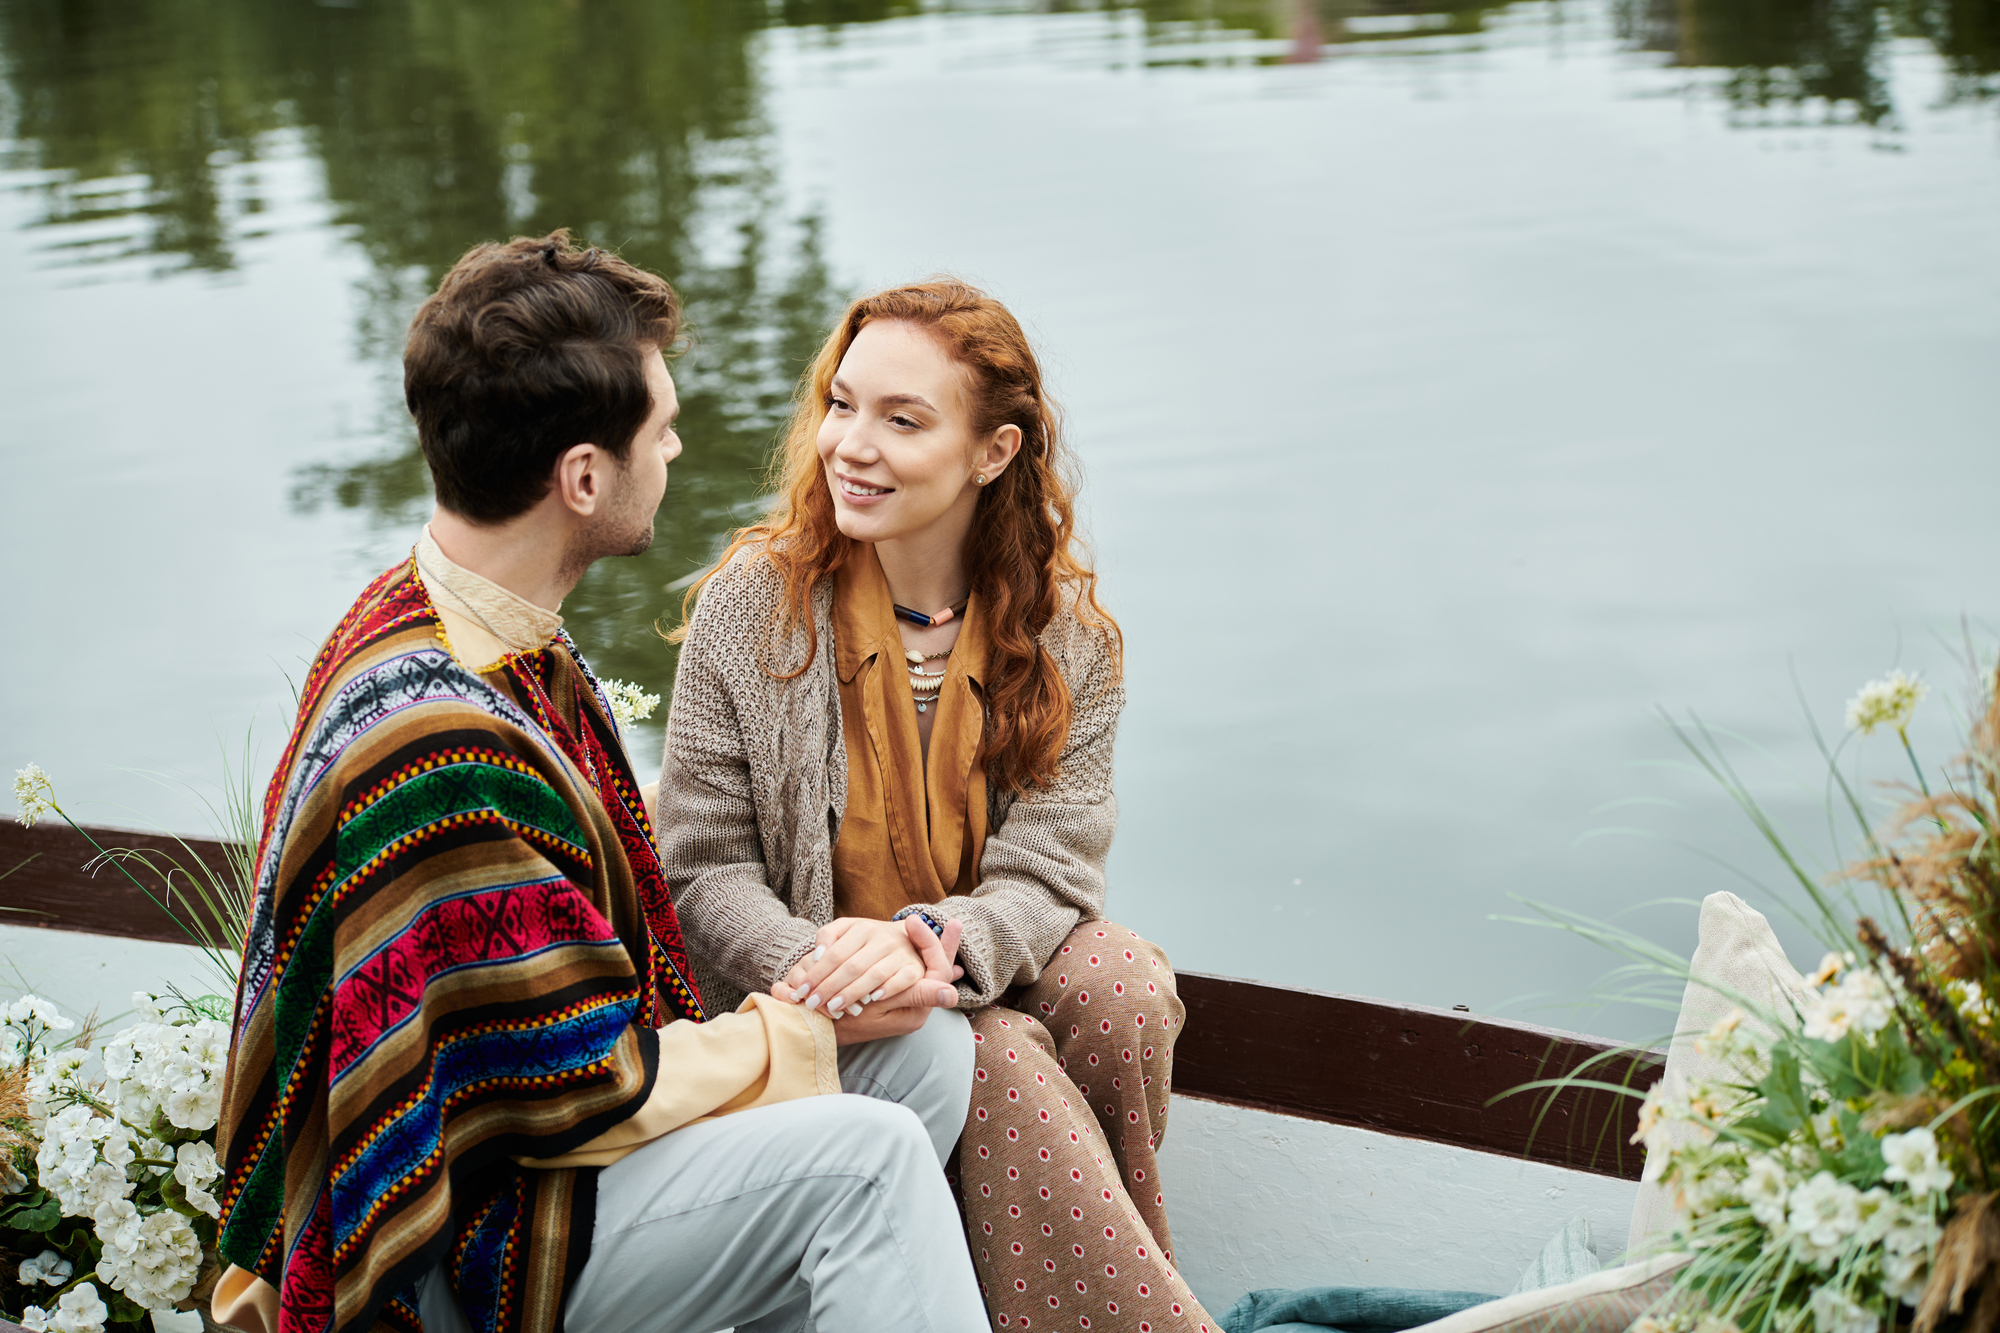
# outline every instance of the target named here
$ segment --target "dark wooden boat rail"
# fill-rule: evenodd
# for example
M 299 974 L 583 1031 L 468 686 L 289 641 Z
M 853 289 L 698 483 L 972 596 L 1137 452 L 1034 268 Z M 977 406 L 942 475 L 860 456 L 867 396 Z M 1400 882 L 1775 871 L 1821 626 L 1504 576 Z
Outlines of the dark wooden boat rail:
M 1599 1039 L 1498 1019 L 1183 971 L 1178 980 L 1188 1019 L 1175 1051 L 1174 1090 L 1185 1095 L 1636 1180 L 1643 1157 L 1629 1142 L 1636 1124 L 1636 1098 L 1579 1088 L 1504 1095 L 1526 1083 L 1572 1075 L 1643 1090 L 1657 1080 L 1663 1063 L 1661 1052 L 1625 1048 Z M 95 851 L 82 835 L 49 821 L 33 829 L 0 821 L 0 877 L 0 923 L 185 944 L 189 937 L 158 905 L 111 867 L 85 868 Z M 224 865 L 224 846 L 212 840 L 93 828 L 97 842 Z M 176 890 L 177 909 L 196 904 Z

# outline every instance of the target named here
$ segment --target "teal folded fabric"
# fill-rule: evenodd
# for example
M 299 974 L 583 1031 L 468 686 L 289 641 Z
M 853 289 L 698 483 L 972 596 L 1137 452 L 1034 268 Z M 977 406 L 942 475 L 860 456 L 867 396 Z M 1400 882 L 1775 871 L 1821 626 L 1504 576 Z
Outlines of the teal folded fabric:
M 1323 1287 L 1297 1290 L 1273 1289 L 1254 1291 L 1241 1298 L 1218 1320 L 1226 1333 L 1323 1333 L 1330 1328 L 1341 1333 L 1400 1333 L 1496 1298 L 1487 1294 L 1395 1288 Z

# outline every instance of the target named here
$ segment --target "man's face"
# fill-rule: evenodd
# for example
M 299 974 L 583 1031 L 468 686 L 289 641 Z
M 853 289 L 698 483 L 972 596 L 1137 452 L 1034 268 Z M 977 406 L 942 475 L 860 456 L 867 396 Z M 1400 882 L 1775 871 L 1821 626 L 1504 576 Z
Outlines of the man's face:
M 617 479 L 600 522 L 593 525 L 599 536 L 597 555 L 638 555 L 649 549 L 653 541 L 655 517 L 666 488 L 669 463 L 683 451 L 675 426 L 680 409 L 675 385 L 661 354 L 649 347 L 643 360 L 652 405 L 651 412 L 636 434 L 622 469 L 613 468 Z

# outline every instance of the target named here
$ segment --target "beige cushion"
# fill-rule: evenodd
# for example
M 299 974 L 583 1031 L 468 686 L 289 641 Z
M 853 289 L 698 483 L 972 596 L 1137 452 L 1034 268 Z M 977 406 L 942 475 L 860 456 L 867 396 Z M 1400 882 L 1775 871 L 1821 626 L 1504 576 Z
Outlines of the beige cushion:
M 1561 1285 L 1513 1295 L 1478 1305 L 1410 1331 L 1414 1333 L 1622 1333 L 1668 1289 L 1676 1270 L 1688 1261 L 1688 1256 L 1670 1254 L 1606 1270 Z
M 1691 1081 L 1722 1077 L 1729 1071 L 1696 1050 L 1693 1043 L 1733 1008 L 1746 1007 L 1786 1020 L 1806 992 L 1804 980 L 1785 955 L 1766 918 L 1734 894 L 1718 891 L 1703 900 L 1699 921 L 1698 946 L 1690 965 L 1690 974 L 1663 1075 L 1666 1092 L 1680 1094 Z M 1664 1242 L 1672 1227 L 1673 1210 L 1669 1194 L 1656 1182 L 1665 1164 L 1664 1157 L 1648 1154 L 1627 1238 L 1627 1254 L 1637 1255 Z M 1678 1123 L 1665 1131 L 1671 1136 L 1693 1133 L 1693 1126 Z

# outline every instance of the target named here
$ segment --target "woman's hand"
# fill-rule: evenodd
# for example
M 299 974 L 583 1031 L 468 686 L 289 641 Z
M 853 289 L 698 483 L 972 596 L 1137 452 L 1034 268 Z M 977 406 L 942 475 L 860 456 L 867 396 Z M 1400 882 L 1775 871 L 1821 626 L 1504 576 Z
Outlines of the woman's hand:
M 913 939 L 902 923 L 863 918 L 840 918 L 818 929 L 815 949 L 792 968 L 781 984 L 791 991 L 788 997 L 774 987 L 774 994 L 805 1004 L 809 1009 L 824 1004 L 830 1017 L 839 1019 L 851 1008 L 890 999 L 917 982 L 924 974 L 924 964 Z
M 914 916 L 899 922 L 843 918 L 821 929 L 822 944 L 770 990 L 774 997 L 815 1007 L 824 999 L 842 1045 L 917 1030 L 933 1007 L 954 1007 L 959 997 L 952 983 L 964 974 L 954 961 L 963 926 L 957 921 L 946 922 L 942 940 Z M 848 990 L 869 998 L 850 1001 Z

